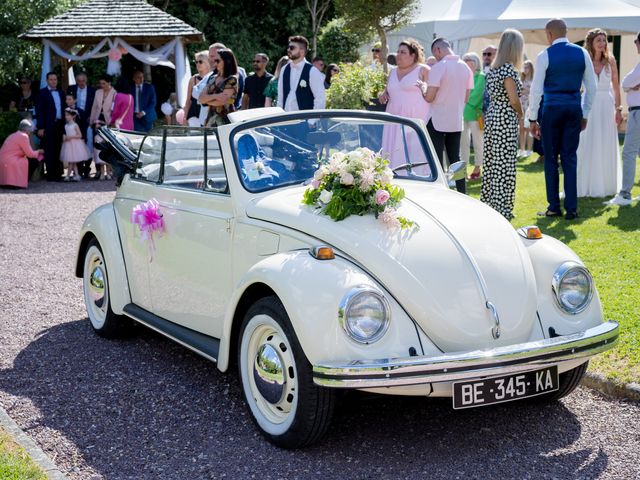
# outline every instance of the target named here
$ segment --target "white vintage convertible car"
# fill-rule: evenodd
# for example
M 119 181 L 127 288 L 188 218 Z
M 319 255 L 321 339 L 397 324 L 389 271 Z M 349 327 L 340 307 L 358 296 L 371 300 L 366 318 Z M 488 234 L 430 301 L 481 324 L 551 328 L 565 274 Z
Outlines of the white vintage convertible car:
M 259 430 L 278 447 L 298 448 L 316 441 L 328 429 L 338 389 L 355 389 L 383 394 L 451 398 L 453 409 L 475 407 L 532 397 L 549 402 L 569 394 L 580 383 L 591 357 L 612 347 L 618 338 L 618 324 L 604 321 L 601 304 L 590 274 L 576 254 L 565 245 L 532 227 L 515 228 L 495 211 L 475 199 L 451 190 L 448 184 L 465 173 L 464 165 L 454 164 L 445 173 L 436 160 L 423 123 L 380 113 L 330 110 L 287 113 L 275 108 L 234 113 L 231 124 L 214 129 L 166 128 L 146 136 L 102 129 L 107 143 L 101 155 L 113 165 L 119 181 L 114 201 L 93 211 L 80 231 L 75 272 L 82 280 L 88 317 L 97 335 L 117 338 L 134 323 L 144 324 L 216 363 L 222 373 L 237 365 L 246 403 Z M 349 152 L 363 146 L 394 158 L 394 182 L 407 193 L 397 212 L 420 226 L 410 231 L 387 227 L 372 214 L 350 216 L 338 222 L 301 201 L 317 169 L 334 152 Z M 393 152 L 384 144 L 391 135 L 395 140 Z M 136 211 L 150 218 L 131 216 Z

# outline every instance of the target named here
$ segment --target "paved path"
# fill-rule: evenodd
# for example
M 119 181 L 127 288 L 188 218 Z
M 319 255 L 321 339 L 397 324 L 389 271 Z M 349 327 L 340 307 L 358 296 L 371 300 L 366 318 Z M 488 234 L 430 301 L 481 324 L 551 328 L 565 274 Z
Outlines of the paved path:
M 94 207 L 113 199 L 113 185 L 105 182 L 87 182 L 79 184 L 37 184 L 27 192 L 0 192 L 0 405 L 71 479 L 115 479 L 290 478 L 392 479 L 401 478 L 519 478 L 600 478 L 623 479 L 640 478 L 640 404 L 609 399 L 583 388 L 560 403 L 549 405 L 522 403 L 458 412 L 452 411 L 448 401 L 345 395 L 324 443 L 300 452 L 281 451 L 269 444 L 257 433 L 244 406 L 235 374 L 220 374 L 214 365 L 149 330 L 126 341 L 107 341 L 92 334 L 82 300 L 81 281 L 73 276 L 74 251 L 81 222 Z

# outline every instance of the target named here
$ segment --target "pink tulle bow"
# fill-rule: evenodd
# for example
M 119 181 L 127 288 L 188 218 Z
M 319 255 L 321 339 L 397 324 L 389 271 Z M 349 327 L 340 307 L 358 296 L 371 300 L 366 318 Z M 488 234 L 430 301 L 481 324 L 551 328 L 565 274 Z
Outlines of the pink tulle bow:
M 159 204 L 156 199 L 152 199 L 147 202 L 139 204 L 134 207 L 131 214 L 131 223 L 139 226 L 141 240 L 148 242 L 150 257 L 150 262 L 152 262 L 155 251 L 154 233 L 161 235 L 165 232 L 165 224 L 162 214 L 159 209 Z

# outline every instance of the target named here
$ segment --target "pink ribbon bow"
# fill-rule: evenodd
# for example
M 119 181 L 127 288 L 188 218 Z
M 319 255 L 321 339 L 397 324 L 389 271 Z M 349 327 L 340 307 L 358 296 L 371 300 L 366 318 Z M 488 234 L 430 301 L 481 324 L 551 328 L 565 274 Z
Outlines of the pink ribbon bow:
M 156 199 L 152 199 L 147 202 L 139 204 L 134 207 L 131 214 L 131 223 L 139 226 L 141 241 L 147 241 L 150 255 L 150 262 L 152 262 L 155 251 L 155 244 L 153 234 L 157 233 L 161 236 L 165 231 L 165 224 L 162 214 L 159 210 L 159 204 Z

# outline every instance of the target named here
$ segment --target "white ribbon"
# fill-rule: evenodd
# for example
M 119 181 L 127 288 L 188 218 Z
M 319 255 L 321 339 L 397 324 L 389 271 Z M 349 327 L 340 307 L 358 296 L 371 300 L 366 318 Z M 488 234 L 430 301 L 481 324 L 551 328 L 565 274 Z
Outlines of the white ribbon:
M 153 66 L 165 66 L 176 70 L 176 89 L 179 106 L 184 106 L 188 84 L 191 74 L 190 64 L 180 37 L 178 37 L 155 50 L 146 52 L 136 49 L 119 36 L 114 39 L 106 38 L 100 41 L 95 47 L 81 55 L 77 55 L 62 48 L 50 39 L 43 39 L 43 47 L 41 88 L 46 87 L 46 73 L 51 70 L 51 49 L 57 55 L 66 59 L 78 62 L 94 58 L 99 58 L 108 56 L 110 49 L 122 46 L 132 56 L 143 63 Z M 107 72 L 111 74 L 118 74 L 120 70 L 120 61 L 109 60 Z M 106 44 L 109 50 L 101 51 Z M 169 60 L 172 56 L 174 61 Z

